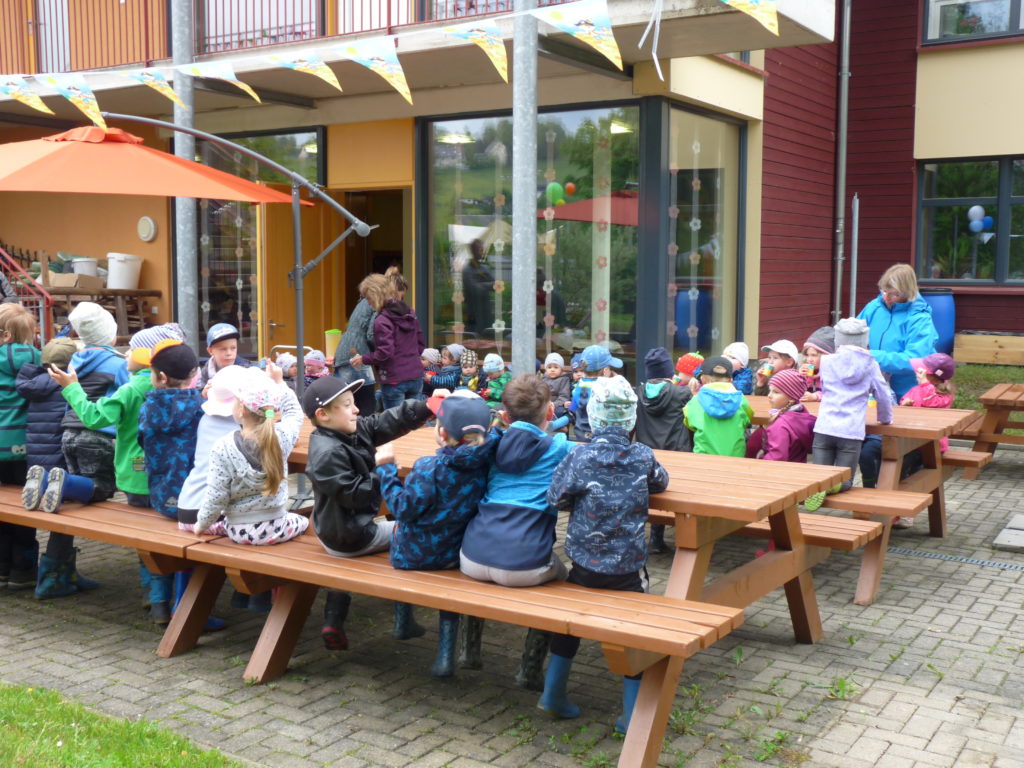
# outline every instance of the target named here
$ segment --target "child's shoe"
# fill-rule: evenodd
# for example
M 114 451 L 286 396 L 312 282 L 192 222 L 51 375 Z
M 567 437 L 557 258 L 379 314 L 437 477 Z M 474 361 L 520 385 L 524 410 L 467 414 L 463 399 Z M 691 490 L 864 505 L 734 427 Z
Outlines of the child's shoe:
M 550 659 L 545 677 L 544 690 L 537 707 L 557 717 L 569 719 L 580 717 L 580 708 L 568 700 L 566 690 L 569 672 L 573 663 L 573 659 L 552 653 Z
M 321 631 L 321 637 L 326 649 L 330 651 L 340 651 L 348 649 L 348 639 L 343 627 L 348 612 L 351 599 L 349 594 L 341 591 L 329 590 L 326 596 L 324 615 L 324 625 Z
M 482 662 L 481 651 L 484 620 L 474 616 L 462 616 L 459 625 L 459 656 L 458 663 L 461 668 L 472 669 L 482 669 Z
M 67 475 L 66 471 L 58 467 L 50 469 L 47 479 L 46 488 L 42 495 L 39 509 L 48 513 L 57 513 L 62 502 L 64 485 Z
M 437 656 L 431 668 L 432 675 L 436 677 L 450 677 L 454 675 L 455 669 L 455 656 L 460 618 L 459 614 L 443 611 L 439 611 L 439 635 Z
M 396 602 L 394 606 L 394 617 L 393 636 L 399 640 L 405 640 L 420 637 L 424 635 L 427 630 L 416 622 L 411 605 L 407 603 Z
M 898 516 L 893 519 L 892 528 L 897 529 L 910 529 L 913 525 L 913 518 L 901 517 Z
M 170 623 L 171 615 L 169 601 L 165 600 L 163 601 L 151 602 L 149 615 L 152 622 L 159 626 L 165 626 Z
M 808 497 L 803 504 L 808 511 L 813 512 L 819 509 L 822 505 L 826 497 L 826 492 L 822 491 L 814 494 Z
M 23 488 L 22 495 L 23 505 L 26 510 L 38 510 L 47 485 L 47 470 L 42 466 L 38 465 L 34 465 L 27 470 L 25 483 Z
M 663 554 L 669 551 L 665 543 L 664 537 L 665 529 L 665 525 L 655 524 L 651 524 L 650 539 L 648 549 L 650 554 Z

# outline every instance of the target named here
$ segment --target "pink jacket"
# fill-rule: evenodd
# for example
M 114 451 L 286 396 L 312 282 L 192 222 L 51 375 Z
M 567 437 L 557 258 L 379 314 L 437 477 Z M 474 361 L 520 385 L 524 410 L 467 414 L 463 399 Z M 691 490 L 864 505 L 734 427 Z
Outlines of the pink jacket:
M 954 400 L 953 395 L 938 393 L 930 382 L 926 382 L 910 389 L 900 401 L 900 405 L 908 405 L 916 407 L 941 408 L 951 408 Z M 943 452 L 947 451 L 949 442 L 947 437 L 940 440 L 940 450 Z
M 759 452 L 763 450 L 762 459 L 777 461 L 806 462 L 812 447 L 814 433 L 813 431 L 816 417 L 801 407 L 783 413 L 771 424 L 753 431 L 747 441 L 746 458 L 757 458 Z

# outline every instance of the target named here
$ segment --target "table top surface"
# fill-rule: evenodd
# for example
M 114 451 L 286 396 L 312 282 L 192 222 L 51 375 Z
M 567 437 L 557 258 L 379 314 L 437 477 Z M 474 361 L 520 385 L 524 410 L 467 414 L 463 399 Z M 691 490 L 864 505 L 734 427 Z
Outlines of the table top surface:
M 994 386 L 979 398 L 980 402 L 987 406 L 992 406 L 1017 407 L 1024 411 L 1024 384 L 1000 384 Z

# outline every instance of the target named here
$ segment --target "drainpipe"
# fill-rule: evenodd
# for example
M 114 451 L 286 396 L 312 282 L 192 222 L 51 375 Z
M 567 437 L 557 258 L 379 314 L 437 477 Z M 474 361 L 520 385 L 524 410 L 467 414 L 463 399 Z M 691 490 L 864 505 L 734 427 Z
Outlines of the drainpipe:
M 199 344 L 198 320 L 199 316 L 197 299 L 199 280 L 198 268 L 197 201 L 191 198 L 175 198 L 175 288 L 176 310 L 174 315 L 182 327 L 191 346 L 196 349 L 204 349 L 206 344 Z M 171 0 L 172 57 L 175 65 L 188 64 L 194 60 L 193 11 L 193 0 Z M 187 108 L 174 105 L 174 124 L 194 128 L 194 82 L 191 76 L 175 71 L 173 83 L 175 92 Z M 189 134 L 177 133 L 174 142 L 175 156 L 195 161 L 195 137 Z
M 835 286 L 831 313 L 833 326 L 842 316 L 842 296 L 846 221 L 845 208 L 847 161 L 849 91 L 849 81 L 851 74 L 849 70 L 850 26 L 852 0 L 843 0 L 842 6 L 838 112 L 836 166 L 834 253 Z

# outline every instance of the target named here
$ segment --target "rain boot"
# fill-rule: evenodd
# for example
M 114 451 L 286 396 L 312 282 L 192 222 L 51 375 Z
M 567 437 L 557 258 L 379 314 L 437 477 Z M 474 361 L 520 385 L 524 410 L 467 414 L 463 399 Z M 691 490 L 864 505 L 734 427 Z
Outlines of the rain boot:
M 537 691 L 544 691 L 545 685 L 543 666 L 550 641 L 549 633 L 530 628 L 527 634 L 521 659 L 516 675 L 516 684 L 523 689 Z
M 140 559 L 139 566 L 140 585 L 143 593 L 142 604 L 142 609 L 148 611 L 150 607 L 149 592 L 152 579 L 152 575 Z
M 566 690 L 569 672 L 573 663 L 573 659 L 552 653 L 550 659 L 545 677 L 543 693 L 538 703 L 537 707 L 561 718 L 569 719 L 579 717 L 580 713 L 579 707 L 573 704 L 567 699 Z
M 614 728 L 617 733 L 625 734 L 628 728 L 636 700 L 640 687 L 641 681 L 641 677 L 623 677 L 623 711 L 619 718 L 615 721 Z
M 654 554 L 663 554 L 669 552 L 664 539 L 665 526 L 658 524 L 652 524 L 650 528 L 650 532 L 649 553 Z
M 174 576 L 164 576 L 151 573 L 151 579 L 149 587 L 150 609 L 150 618 L 156 625 L 167 625 L 170 621 L 170 602 Z
M 484 625 L 484 620 L 473 616 L 462 616 L 459 625 L 459 656 L 458 663 L 460 667 L 468 669 L 482 669 L 481 651 L 482 639 L 482 632 Z
M 327 650 L 331 651 L 348 650 L 348 640 L 344 628 L 344 623 L 348 613 L 351 600 L 349 593 L 333 590 L 327 590 L 324 613 L 324 625 L 321 631 L 321 637 Z
M 49 471 L 46 489 L 42 495 L 42 499 L 39 508 L 43 511 L 50 513 L 57 513 L 63 501 L 76 501 L 82 503 L 87 503 L 91 501 L 95 486 L 91 478 L 70 474 L 61 468 L 55 467 Z
M 11 568 L 7 584 L 7 590 L 16 591 L 35 588 L 38 580 L 37 562 L 39 553 L 39 546 L 34 537 L 36 531 L 32 530 L 32 539 L 21 544 L 16 541 L 12 553 Z
M 48 478 L 47 470 L 42 466 L 38 465 L 34 465 L 27 470 L 25 483 L 23 488 L 22 495 L 23 506 L 27 510 L 34 510 L 39 509 L 42 498 L 47 486 Z
M 438 622 L 439 634 L 437 656 L 431 668 L 432 675 L 436 677 L 450 677 L 454 674 L 455 664 L 455 654 L 460 618 L 459 614 L 440 610 Z
M 74 548 L 68 561 L 68 565 L 70 574 L 69 579 L 72 585 L 74 585 L 79 592 L 88 591 L 98 589 L 102 584 L 86 577 L 77 572 L 77 554 L 79 550 Z
M 416 638 L 424 635 L 427 630 L 416 622 L 411 605 L 407 603 L 396 602 L 394 606 L 394 618 L 393 635 L 396 639 L 403 640 Z
M 66 561 L 60 561 L 43 554 L 39 558 L 38 576 L 34 595 L 38 599 L 45 599 L 69 596 L 78 592 L 78 588 L 70 583 L 70 570 Z
M 267 612 L 271 610 L 272 606 L 272 590 L 268 590 L 261 592 L 249 595 L 245 606 L 247 610 L 258 612 Z
M 174 574 L 174 599 L 171 611 L 172 616 L 176 611 L 190 581 L 192 571 L 179 571 Z M 220 619 L 212 616 L 208 616 L 204 626 L 204 632 L 210 632 L 221 631 L 226 627 L 226 623 Z

